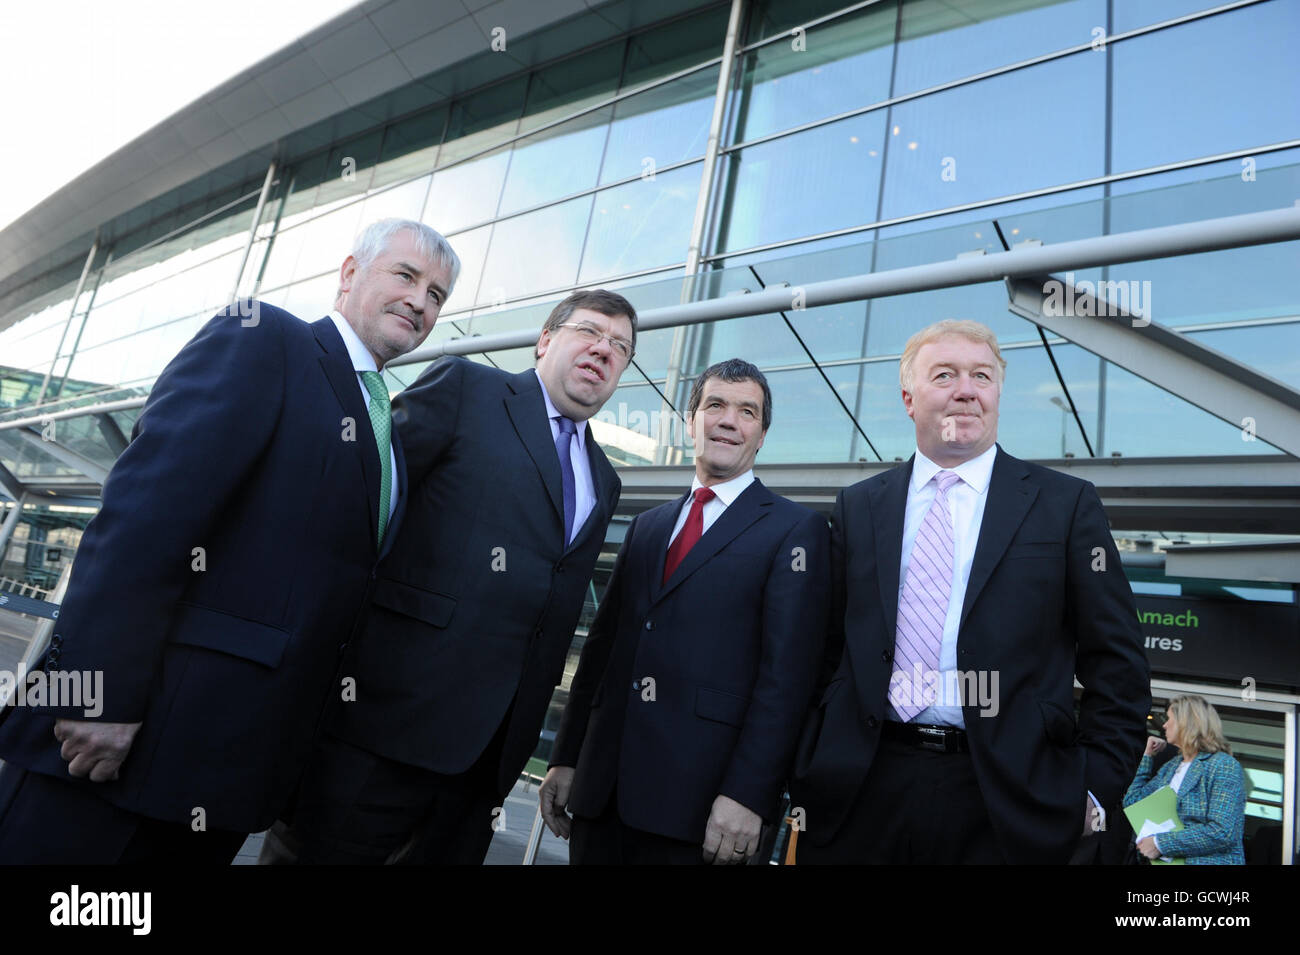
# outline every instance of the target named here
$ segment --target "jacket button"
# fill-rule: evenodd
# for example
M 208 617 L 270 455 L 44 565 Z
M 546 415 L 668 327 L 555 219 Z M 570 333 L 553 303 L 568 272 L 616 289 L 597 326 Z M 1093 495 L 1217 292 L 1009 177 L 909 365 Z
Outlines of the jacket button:
M 875 716 L 869 716 L 866 721 L 868 728 L 874 729 L 878 725 L 878 721 L 879 722 Z
M 894 655 L 892 650 L 883 650 L 881 656 L 882 662 L 891 663 Z
M 563 564 L 561 563 L 556 563 L 553 568 L 555 574 L 562 574 L 564 569 Z
M 654 629 L 653 621 L 647 620 L 644 626 L 645 630 L 649 631 Z
M 540 639 L 543 635 L 543 630 L 540 626 L 534 632 L 534 638 Z
M 631 685 L 633 690 L 638 690 L 641 688 L 639 680 L 633 680 Z

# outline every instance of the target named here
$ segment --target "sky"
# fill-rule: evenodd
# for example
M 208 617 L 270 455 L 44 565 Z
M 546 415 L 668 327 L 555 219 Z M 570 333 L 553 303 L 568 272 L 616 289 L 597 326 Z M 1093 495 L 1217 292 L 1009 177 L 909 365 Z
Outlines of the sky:
M 175 0 L 64 0 L 49 4 L 5 0 L 0 8 L 0 86 L 5 92 L 0 158 L 0 230 L 102 159 L 224 81 L 359 2 L 355 0 L 227 0 L 212 4 Z

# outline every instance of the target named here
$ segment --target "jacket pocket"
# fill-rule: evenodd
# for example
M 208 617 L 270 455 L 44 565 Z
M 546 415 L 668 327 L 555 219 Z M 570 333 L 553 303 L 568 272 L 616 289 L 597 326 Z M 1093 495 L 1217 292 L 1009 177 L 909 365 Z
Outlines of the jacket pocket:
M 292 635 L 286 630 L 238 617 L 225 612 L 192 604 L 181 603 L 172 627 L 170 643 L 203 648 L 246 659 L 273 669 L 279 665 Z
M 1039 700 L 1038 703 L 1046 735 L 1049 741 L 1062 748 L 1068 748 L 1074 745 L 1076 741 L 1076 725 L 1073 715 L 1057 704 L 1051 701 Z
M 705 719 L 732 725 L 738 727 L 742 725 L 750 702 L 749 698 L 742 697 L 723 691 L 701 687 L 697 689 L 695 704 L 695 714 Z
M 445 628 L 450 622 L 456 607 L 457 599 L 451 596 L 422 589 L 390 579 L 380 578 L 375 581 L 371 596 L 373 603 L 440 628 Z

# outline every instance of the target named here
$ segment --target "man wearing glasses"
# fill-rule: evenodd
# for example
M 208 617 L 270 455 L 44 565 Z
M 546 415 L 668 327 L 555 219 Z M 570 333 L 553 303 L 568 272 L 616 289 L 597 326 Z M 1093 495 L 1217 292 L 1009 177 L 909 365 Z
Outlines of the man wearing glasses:
M 532 821 L 501 819 L 503 801 L 536 745 L 554 687 L 558 684 L 600 548 L 618 499 L 621 481 L 586 427 L 615 389 L 635 350 L 635 310 L 625 298 L 607 290 L 572 293 L 551 312 L 535 345 L 536 368 L 514 374 L 459 358 L 440 358 L 393 402 L 393 421 L 406 450 L 410 501 L 392 550 L 378 568 L 368 615 L 342 654 L 339 692 L 324 715 L 321 734 L 290 818 L 270 833 L 261 861 L 278 863 L 295 854 L 300 863 L 482 863 L 495 830 Z

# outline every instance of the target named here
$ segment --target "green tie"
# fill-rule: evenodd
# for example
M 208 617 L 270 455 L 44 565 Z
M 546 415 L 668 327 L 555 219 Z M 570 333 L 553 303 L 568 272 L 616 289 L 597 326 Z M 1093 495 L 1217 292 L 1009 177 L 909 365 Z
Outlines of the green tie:
M 382 544 L 389 513 L 392 489 L 391 432 L 390 398 L 380 372 L 361 371 L 361 377 L 371 397 L 368 411 L 379 454 L 382 476 L 378 523 L 378 542 Z

